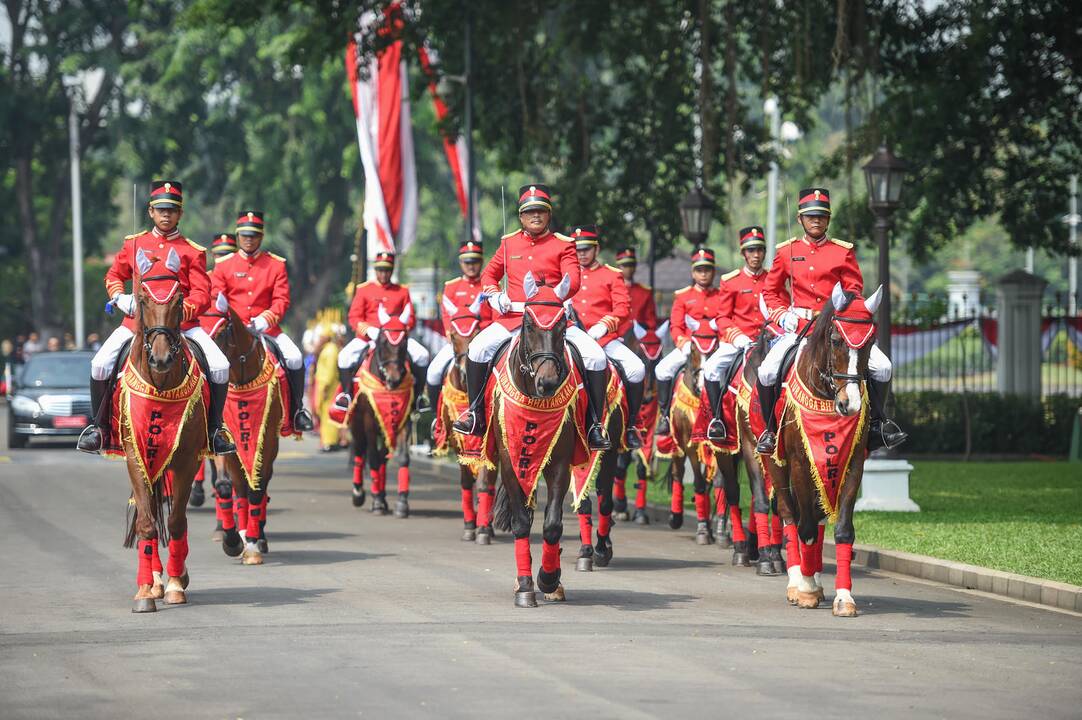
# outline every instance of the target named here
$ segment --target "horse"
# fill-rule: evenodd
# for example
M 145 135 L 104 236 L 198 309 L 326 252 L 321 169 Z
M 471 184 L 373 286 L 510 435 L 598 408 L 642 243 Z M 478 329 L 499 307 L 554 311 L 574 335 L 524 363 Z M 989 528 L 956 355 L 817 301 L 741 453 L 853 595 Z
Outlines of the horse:
M 451 425 L 468 403 L 465 374 L 468 343 L 480 332 L 480 295 L 472 305 L 467 308 L 460 309 L 446 296 L 443 301 L 443 311 L 451 316 L 449 341 L 454 353 L 454 359 L 444 379 L 438 408 L 439 418 L 446 444 L 458 454 L 462 454 L 466 446 L 476 441 L 473 437 L 450 432 Z M 460 482 L 464 529 L 461 540 L 469 542 L 474 541 L 480 545 L 490 545 L 492 540 L 492 511 L 495 489 L 491 470 L 483 465 L 475 470 L 464 464 L 460 464 Z M 476 483 L 477 507 L 473 507 Z
M 628 347 L 640 357 L 646 367 L 643 401 L 639 413 L 639 429 L 644 447 L 640 450 L 620 452 L 617 458 L 613 491 L 614 519 L 622 521 L 631 520 L 640 525 L 648 525 L 650 521 L 646 509 L 646 493 L 648 480 L 652 478 L 654 469 L 654 427 L 658 408 L 657 401 L 657 383 L 655 369 L 661 357 L 662 340 L 668 331 L 669 321 L 665 320 L 653 331 L 635 322 L 625 339 Z M 629 516 L 626 489 L 626 478 L 628 470 L 634 461 L 637 474 L 634 514 Z
M 132 613 L 155 612 L 157 598 L 174 605 L 186 603 L 189 576 L 185 561 L 188 553 L 186 510 L 193 479 L 208 447 L 206 378 L 201 373 L 191 346 L 181 333 L 184 298 L 177 279 L 181 261 L 173 249 L 163 265 L 168 272 L 148 276 L 155 262 L 141 248 L 137 253 L 134 287 L 135 303 L 135 327 L 129 355 L 119 379 L 120 404 L 119 435 L 132 488 L 132 498 L 125 547 L 133 547 L 137 541 L 139 558 L 136 591 Z M 167 578 L 163 586 L 158 543 L 168 540 Z M 168 494 L 165 485 L 172 484 Z
M 851 592 L 850 566 L 854 539 L 853 512 L 863 473 L 869 418 L 865 378 L 871 345 L 875 334 L 874 315 L 880 301 L 881 287 L 866 300 L 844 291 L 839 282 L 832 290 L 831 297 L 811 326 L 806 342 L 786 380 L 787 392 L 778 447 L 767 466 L 776 491 L 786 542 L 788 573 L 787 600 L 800 608 L 816 608 L 825 595 L 818 577 L 822 569 L 822 549 L 825 523 L 833 520 L 836 549 L 836 576 L 832 615 L 852 618 L 859 613 Z
M 237 453 L 223 457 L 224 472 L 218 475 L 215 487 L 219 520 L 222 524 L 222 550 L 230 557 L 241 556 L 243 565 L 260 565 L 269 549 L 265 530 L 269 488 L 279 447 L 279 433 L 286 410 L 280 390 L 279 366 L 272 361 L 260 336 L 249 329 L 220 294 L 215 305 L 225 317 L 213 338 L 230 362 L 229 387 L 226 403 L 225 420 L 236 440 Z M 237 506 L 237 520 L 233 513 L 234 498 Z
M 537 575 L 537 586 L 549 601 L 560 602 L 567 598 L 561 581 L 560 542 L 563 530 L 563 504 L 571 482 L 571 466 L 578 448 L 585 454 L 583 419 L 578 411 L 583 406 L 569 366 L 565 335 L 568 320 L 563 303 L 569 293 L 570 279 L 566 274 L 555 288 L 539 286 L 529 271 L 523 281 L 524 297 L 521 332 L 500 359 L 504 367 L 493 377 L 498 392 L 496 402 L 506 403 L 489 414 L 491 421 L 485 440 L 493 439 L 501 480 L 497 494 L 493 522 L 498 529 L 509 530 L 514 534 L 517 575 L 514 603 L 516 607 L 537 607 L 529 542 L 539 473 L 545 479 L 547 494 L 543 528 L 542 563 Z
M 364 505 L 363 468 L 367 464 L 371 480 L 372 498 L 371 513 L 381 516 L 389 513 L 386 492 L 387 459 L 390 453 L 397 451 L 400 465 L 398 473 L 398 497 L 394 510 L 395 518 L 406 518 L 410 515 L 408 499 L 410 476 L 408 451 L 405 440 L 408 433 L 409 414 L 413 404 L 413 384 L 406 344 L 410 306 L 406 306 L 399 317 L 390 317 L 381 304 L 378 310 L 380 328 L 367 358 L 363 359 L 355 375 L 356 392 L 352 396 L 354 405 L 349 421 L 352 440 L 353 470 L 353 503 L 357 508 Z

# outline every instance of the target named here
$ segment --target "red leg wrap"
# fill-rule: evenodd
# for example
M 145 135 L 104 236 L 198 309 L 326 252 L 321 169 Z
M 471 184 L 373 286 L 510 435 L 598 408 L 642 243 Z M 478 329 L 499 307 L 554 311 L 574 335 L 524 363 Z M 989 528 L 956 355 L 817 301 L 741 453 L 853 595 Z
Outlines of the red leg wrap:
M 760 550 L 770 544 L 770 532 L 769 519 L 766 513 L 762 513 L 754 512 L 754 520 L 757 531 L 757 543 Z
M 671 512 L 676 513 L 682 513 L 683 509 L 684 487 L 682 482 L 677 482 L 672 484 Z
M 725 493 L 723 488 L 714 488 L 714 496 L 715 512 L 720 515 L 724 512 L 726 501 Z
M 546 573 L 550 573 L 554 572 L 560 568 L 560 547 L 559 543 L 551 544 L 543 541 L 541 567 Z
M 371 485 L 371 489 L 373 494 L 377 494 L 381 491 L 380 482 L 380 478 L 379 471 L 375 469 L 370 470 Z
M 493 491 L 484 491 L 479 494 L 478 503 L 478 524 L 482 526 L 487 526 L 491 525 L 492 517 Z
M 597 531 L 599 536 L 607 536 L 610 534 L 612 523 L 612 519 L 611 514 L 599 514 L 598 530 Z
M 217 518 L 222 524 L 223 529 L 227 530 L 235 528 L 235 519 L 233 511 L 233 502 L 232 497 L 226 499 L 216 498 L 216 514 Z
M 362 457 L 355 456 L 353 466 L 353 484 L 359 488 L 363 487 L 363 476 L 364 462 Z
M 626 499 L 626 478 L 616 477 L 614 480 L 613 494 L 614 498 L 622 500 Z
M 825 531 L 825 525 L 818 525 L 816 548 L 817 553 L 816 560 L 816 571 L 821 573 L 823 569 L 822 552 L 824 543 Z
M 587 514 L 583 513 L 578 515 L 580 534 L 580 540 L 583 545 L 588 545 L 592 543 L 592 514 Z
M 170 539 L 168 547 L 169 555 L 167 563 L 168 573 L 169 577 L 179 577 L 183 575 L 185 570 L 185 563 L 189 550 L 187 536 L 187 532 L 178 539 L 176 538 Z
M 379 492 L 383 494 L 386 490 L 387 480 L 387 466 L 386 461 L 379 469 Z
M 138 558 L 137 585 L 149 585 L 153 584 L 153 558 L 156 554 L 155 549 L 158 540 L 154 539 L 152 540 L 140 540 L 137 546 Z
M 476 521 L 477 516 L 474 510 L 473 489 L 461 489 L 461 502 L 464 521 L 468 523 Z
M 730 505 L 730 520 L 732 539 L 735 542 L 746 541 L 747 537 L 742 522 L 742 513 L 741 508 L 735 505 Z
M 646 506 L 646 480 L 639 480 L 636 484 L 636 492 L 635 507 L 638 509 L 644 509 Z
M 204 461 L 199 464 L 198 468 L 194 477 L 194 482 L 203 482 L 205 479 L 206 462 Z
M 709 520 L 709 501 L 706 494 L 696 492 L 694 499 L 698 522 L 704 522 Z
M 776 512 L 770 516 L 770 532 L 771 544 L 779 545 L 783 542 L 782 526 L 780 517 Z
M 783 527 L 783 532 L 785 540 L 786 562 L 788 568 L 800 565 L 801 553 L 801 545 L 796 525 L 790 524 Z
M 161 573 L 163 570 L 163 566 L 160 558 L 159 549 L 159 544 L 157 540 L 155 540 L 152 547 L 152 571 Z
M 853 545 L 850 543 L 836 543 L 836 562 L 837 568 L 835 586 L 836 589 L 843 589 L 852 590 L 852 584 L 850 572 L 853 550 Z
M 259 504 L 249 504 L 248 515 L 248 522 L 246 526 L 246 537 L 248 541 L 253 542 L 260 537 L 260 524 L 264 516 L 264 505 L 265 497 Z
M 247 531 L 249 517 L 249 501 L 245 498 L 238 498 L 235 500 L 236 516 L 236 524 L 237 528 Z
M 819 564 L 817 558 L 817 543 L 810 545 L 801 545 L 801 555 L 800 566 L 802 575 L 806 576 L 810 576 L 819 571 Z
M 400 467 L 398 471 L 397 481 L 398 483 L 398 493 L 409 493 L 410 477 L 410 469 L 407 467 Z
M 515 539 L 515 553 L 517 568 L 517 576 L 532 576 L 532 560 L 529 537 Z

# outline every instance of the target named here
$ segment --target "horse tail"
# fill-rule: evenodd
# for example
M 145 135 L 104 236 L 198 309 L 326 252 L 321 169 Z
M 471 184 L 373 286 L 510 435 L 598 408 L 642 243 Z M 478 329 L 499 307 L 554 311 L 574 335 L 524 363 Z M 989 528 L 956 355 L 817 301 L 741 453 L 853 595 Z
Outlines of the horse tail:
M 152 520 L 160 544 L 165 545 L 169 540 L 168 526 L 166 521 L 171 512 L 171 497 L 161 492 L 157 493 L 151 493 L 150 497 L 152 514 Z M 124 548 L 134 548 L 137 538 L 137 532 L 136 528 L 139 517 L 138 508 L 134 502 L 129 502 L 127 517 L 127 529 L 124 542 Z
M 495 528 L 502 531 L 511 531 L 511 519 L 512 515 L 511 510 L 510 499 L 505 489 L 503 482 L 499 482 L 497 486 L 495 499 L 492 511 L 492 523 Z

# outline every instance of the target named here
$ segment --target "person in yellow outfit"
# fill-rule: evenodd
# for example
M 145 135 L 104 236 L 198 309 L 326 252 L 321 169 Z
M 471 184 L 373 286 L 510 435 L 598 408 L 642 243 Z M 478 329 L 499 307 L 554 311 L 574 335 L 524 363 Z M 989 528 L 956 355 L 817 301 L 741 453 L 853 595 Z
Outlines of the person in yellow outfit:
M 321 451 L 330 452 L 340 448 L 339 441 L 341 426 L 330 419 L 329 411 L 338 392 L 339 381 L 337 361 L 344 333 L 339 332 L 335 325 L 321 325 L 316 328 L 316 347 L 315 392 L 316 408 L 320 423 Z

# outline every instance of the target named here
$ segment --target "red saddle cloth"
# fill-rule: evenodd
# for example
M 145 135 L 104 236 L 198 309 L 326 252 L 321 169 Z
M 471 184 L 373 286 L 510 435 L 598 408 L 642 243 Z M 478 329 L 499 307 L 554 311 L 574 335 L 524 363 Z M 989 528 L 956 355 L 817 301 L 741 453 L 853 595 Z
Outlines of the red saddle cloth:
M 188 371 L 181 383 L 171 390 L 159 391 L 139 373 L 129 359 L 123 367 L 112 398 L 113 403 L 111 445 L 103 450 L 104 456 L 116 458 L 125 458 L 124 441 L 128 440 L 135 449 L 137 466 L 151 492 L 173 457 L 188 422 L 196 422 L 200 430 L 201 440 L 198 451 L 200 459 L 207 455 L 207 446 L 205 409 L 209 406 L 209 386 L 198 363 L 194 359 L 189 349 L 185 348 Z M 204 413 L 195 414 L 201 398 Z
M 696 453 L 699 460 L 703 465 L 708 479 L 712 479 L 716 470 L 715 450 L 735 452 L 737 447 L 734 433 L 730 431 L 725 443 L 721 445 L 710 442 L 706 436 L 707 428 L 712 417 L 707 396 L 704 389 L 697 394 L 683 383 L 684 374 L 682 370 L 674 380 L 674 395 L 670 410 L 670 427 L 674 427 L 677 417 L 683 416 L 691 420 L 692 427 L 688 450 Z M 674 433 L 658 438 L 657 449 L 659 457 L 680 459 L 684 456 L 684 452 L 676 441 Z M 723 404 L 723 409 L 726 413 L 726 424 L 729 416 L 734 414 L 735 402 L 727 392 Z
M 656 394 L 649 403 L 644 403 L 640 408 L 637 428 L 642 442 L 642 447 L 635 451 L 636 456 L 649 471 L 654 453 L 656 424 L 659 412 L 659 404 Z
M 481 446 L 482 438 L 470 435 L 463 435 L 451 432 L 449 428 L 444 426 L 444 408 L 446 407 L 452 422 L 467 410 L 469 403 L 468 394 L 453 387 L 450 382 L 450 373 L 444 381 L 435 411 L 435 421 L 432 428 L 433 442 L 433 454 L 439 456 L 446 455 L 452 448 L 459 454 L 466 453 L 475 457 L 479 455 Z
M 590 460 L 584 432 L 587 398 L 581 377 L 568 352 L 564 360 L 571 371 L 551 398 L 535 398 L 527 395 L 515 386 L 507 365 L 519 341 L 517 337 L 495 364 L 485 390 L 486 416 L 489 421 L 477 455 L 461 454 L 458 461 L 477 471 L 483 466 L 497 470 L 498 447 L 501 443 L 512 460 L 512 469 L 526 498 L 527 506 L 533 508 L 538 480 L 549 461 L 565 421 L 570 418 L 576 430 L 571 463 L 572 467 L 586 464 Z M 495 429 L 498 425 L 502 430 L 502 437 L 497 441 Z
M 283 436 L 295 434 L 289 415 L 290 397 L 284 368 L 280 366 L 273 353 L 267 352 L 259 376 L 241 387 L 230 384 L 223 414 L 223 420 L 233 437 L 237 448 L 237 454 L 249 486 L 254 490 L 260 488 L 263 475 L 263 448 L 268 432 L 274 431 L 267 425 L 275 397 L 280 403 L 282 418 L 278 431 Z
M 408 421 L 413 403 L 413 377 L 408 371 L 397 388 L 393 389 L 387 388 L 379 377 L 371 371 L 370 366 L 374 356 L 371 352 L 362 363 L 355 374 L 353 399 L 344 423 L 349 426 L 360 398 L 364 396 L 372 407 L 386 447 L 393 452 L 397 447 L 398 439 Z
M 572 489 L 573 493 L 572 508 L 577 510 L 583 498 L 588 495 L 600 469 L 601 461 L 605 452 L 627 452 L 625 438 L 622 432 L 620 437 L 609 437 L 614 447 L 609 451 L 589 450 L 589 459 L 585 465 L 572 467 Z M 606 396 L 606 404 L 602 424 L 607 430 L 612 413 L 619 407 L 626 421 L 628 413 L 626 390 L 618 373 L 610 367 L 610 376 Z

